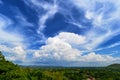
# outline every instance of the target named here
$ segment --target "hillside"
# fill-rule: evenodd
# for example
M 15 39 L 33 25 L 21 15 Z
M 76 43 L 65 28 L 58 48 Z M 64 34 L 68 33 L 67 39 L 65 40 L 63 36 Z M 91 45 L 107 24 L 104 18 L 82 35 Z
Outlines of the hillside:
M 106 67 L 109 67 L 107 68 L 119 69 L 120 69 L 120 64 L 112 64 Z
M 11 62 L 6 60 L 4 57 L 4 56 L 0 50 L 0 80 L 32 80 L 30 79 L 29 78 L 28 74 L 29 70 L 29 69 L 25 68 L 27 69 L 23 69 L 17 65 Z

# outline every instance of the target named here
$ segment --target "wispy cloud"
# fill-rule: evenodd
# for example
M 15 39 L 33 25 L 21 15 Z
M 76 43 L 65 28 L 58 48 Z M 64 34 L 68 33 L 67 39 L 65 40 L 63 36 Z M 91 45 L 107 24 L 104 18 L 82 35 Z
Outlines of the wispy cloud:
M 25 1 L 25 3 L 29 5 L 30 5 L 31 3 L 33 8 L 37 8 L 37 10 L 35 11 L 37 11 L 39 15 L 38 14 L 39 18 L 39 27 L 37 32 L 40 33 L 42 32 L 40 31 L 43 31 L 46 26 L 45 24 L 48 19 L 53 17 L 58 10 L 58 8 L 57 1 L 55 0 L 53 0 L 53 3 L 48 3 L 44 1 L 41 2 L 37 0 L 32 0 L 28 1 Z M 41 14 L 41 7 L 43 10 L 43 14 Z
M 29 0 L 31 1 L 26 1 L 25 0 L 26 4 L 31 5 L 32 3 L 32 6 L 35 10 L 37 7 L 37 10 L 36 10 L 39 14 L 39 29 L 36 31 L 44 36 L 44 34 L 42 32 L 46 26 L 45 24 L 48 19 L 54 17 L 55 13 L 57 12 L 62 13 L 65 17 L 67 22 L 80 28 L 85 28 L 90 27 L 90 30 L 85 32 L 87 34 L 83 35 L 86 36 L 88 39 L 88 43 L 89 41 L 91 42 L 85 45 L 89 47 L 92 49 L 96 48 L 98 46 L 102 43 L 106 41 L 107 41 L 114 36 L 119 34 L 120 28 L 120 27 L 118 27 L 114 29 L 114 25 L 115 27 L 117 20 L 118 22 L 120 18 L 119 17 L 120 9 L 119 5 L 120 3 L 118 0 L 116 4 L 116 0 L 104 0 L 106 1 L 100 0 L 96 1 L 96 0 L 91 1 L 87 0 L 81 1 L 83 0 L 77 0 L 63 1 L 59 0 L 61 1 L 52 0 L 54 1 L 51 3 L 43 1 L 42 2 L 35 0 Z M 79 16 L 76 18 L 77 17 L 73 15 L 72 9 L 80 10 L 78 12 L 82 11 L 79 15 L 82 15 L 82 18 Z M 90 24 L 93 26 L 83 26 L 85 25 L 81 24 L 81 21 L 87 21 L 91 23 L 83 23 L 86 24 Z M 41 10 L 43 10 L 43 12 L 41 15 Z M 77 13 L 76 14 L 78 15 Z M 68 16 L 70 17 L 67 17 Z
M 71 1 L 77 8 L 82 9 L 83 9 L 85 13 L 85 17 L 90 20 L 92 20 L 92 25 L 91 29 L 87 32 L 86 33 L 85 37 L 86 35 L 88 42 L 88 44 L 84 45 L 89 48 L 94 49 L 102 43 L 104 43 L 104 42 L 109 40 L 110 39 L 114 36 L 118 35 L 120 31 L 120 27 L 119 26 L 114 29 L 115 26 L 117 21 L 119 21 L 120 18 L 118 14 L 120 13 L 120 7 L 118 6 L 120 3 L 120 2 L 116 3 L 117 2 L 112 0 L 108 1 L 108 0 L 105 1 L 101 0 L 103 1 L 99 0 L 98 1 L 94 0 L 92 1 L 86 0 L 82 1 L 80 0 L 73 0 L 75 1 Z M 78 21 L 75 23 L 80 24 Z M 100 7 L 98 6 L 101 5 Z M 72 17 L 74 18 L 73 15 Z M 72 23 L 72 20 L 71 21 Z
M 96 49 L 99 45 L 104 43 L 106 42 L 115 36 L 119 34 L 120 30 L 119 23 L 118 25 L 120 18 L 119 16 L 120 12 L 120 1 L 116 0 L 91 0 L 93 1 L 87 0 L 77 0 L 61 1 L 53 0 L 53 3 L 45 2 L 46 1 L 41 2 L 36 0 L 33 0 L 29 1 L 25 1 L 28 5 L 33 4 L 32 7 L 35 9 L 37 7 L 36 11 L 39 13 L 39 29 L 36 31 L 39 33 L 43 35 L 43 36 L 45 35 L 41 32 L 47 27 L 45 24 L 47 20 L 53 17 L 58 12 L 62 14 L 65 18 L 67 23 L 74 25 L 81 29 L 82 28 L 87 28 L 89 27 L 89 30 L 85 31 L 83 35 L 71 33 L 68 33 L 64 34 L 64 36 L 62 35 L 63 40 L 60 37 L 61 32 L 57 35 L 53 37 L 49 37 L 47 40 L 45 45 L 39 48 L 41 49 L 34 53 L 34 57 L 42 58 L 44 57 L 45 59 L 52 58 L 58 59 L 62 58 L 66 58 L 67 60 L 67 56 L 69 56 L 71 60 L 75 60 L 75 57 L 77 60 L 81 60 L 77 58 L 79 58 L 83 59 L 83 62 L 85 58 L 86 59 L 89 61 L 91 60 L 92 61 L 96 60 L 97 61 L 109 61 L 113 60 L 114 61 L 118 59 L 111 56 L 106 56 L 94 53 L 92 53 L 90 51 L 102 50 L 103 49 L 112 48 L 116 46 L 120 45 L 120 42 L 116 43 L 104 48 Z M 81 56 L 81 51 L 85 51 L 84 50 L 90 52 L 89 54 L 87 55 Z M 74 12 L 72 12 L 72 9 L 76 9 L 78 12 L 78 14 Z M 77 44 L 77 47 L 75 43 L 79 43 L 79 40 L 82 44 Z M 75 54 L 73 53 L 68 52 L 71 51 L 77 52 Z M 86 24 L 88 25 L 86 26 L 82 24 L 82 20 L 83 21 L 85 25 Z M 44 10 L 42 14 L 40 10 Z M 82 40 L 86 42 L 82 43 L 81 39 Z M 71 34 L 71 36 L 67 37 L 69 35 L 67 34 Z M 84 21 L 88 21 L 90 23 L 88 23 Z M 75 37 L 76 35 L 80 37 Z M 47 42 L 50 40 L 52 42 Z M 77 17 L 74 15 L 78 15 Z M 82 39 L 80 38 L 82 35 Z M 53 43 L 53 41 L 55 42 L 57 43 Z M 80 16 L 81 14 L 82 16 L 82 17 Z M 91 25 L 91 26 L 87 26 L 89 25 Z M 69 39 L 72 38 L 74 39 Z M 57 45 L 59 44 L 60 46 Z M 84 40 L 83 38 L 84 36 Z
M 12 31 L 7 28 L 11 27 L 16 26 L 14 20 L 13 20 L 10 18 L 2 14 L 0 14 L 0 51 L 2 51 L 6 54 L 5 56 L 7 60 L 14 61 L 19 61 L 17 60 L 22 61 L 24 61 L 26 58 L 26 54 L 27 54 L 25 49 L 27 46 L 24 42 L 23 34 L 21 34 L 13 28 Z M 14 16 L 18 21 L 17 27 L 18 25 L 19 27 L 17 28 L 21 27 L 26 26 L 30 25 L 28 26 L 33 26 L 32 24 L 28 23 L 25 17 L 23 17 L 22 13 L 21 15 L 18 9 L 16 7 L 15 10 L 16 15 Z
M 54 15 L 57 11 L 57 5 L 53 4 L 54 5 L 50 4 L 52 5 L 45 5 L 47 6 L 45 7 L 49 9 L 47 11 L 44 15 L 40 16 L 39 25 L 39 29 L 37 30 L 41 31 L 46 27 L 45 24 L 48 19 L 54 16 Z
M 17 36 L 19 35 L 10 33 L 6 31 L 5 32 L 5 28 L 11 25 L 12 25 L 12 21 L 6 17 L 0 14 L 0 31 L 1 37 L 0 35 L 0 40 L 3 40 L 5 42 L 6 41 L 7 42 L 11 41 L 9 42 L 17 42 L 22 41 L 22 38 L 21 38 Z
M 114 48 L 115 47 L 120 46 L 120 42 L 117 42 L 113 44 L 106 47 L 99 48 L 94 50 L 94 51 L 98 51 L 106 49 Z

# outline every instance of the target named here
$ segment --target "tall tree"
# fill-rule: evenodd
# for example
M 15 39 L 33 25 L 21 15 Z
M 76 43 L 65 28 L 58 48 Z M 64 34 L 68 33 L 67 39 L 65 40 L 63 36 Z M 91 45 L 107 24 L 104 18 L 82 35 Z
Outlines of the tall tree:
M 1 51 L 0 52 L 0 61 L 5 61 L 5 59 Z

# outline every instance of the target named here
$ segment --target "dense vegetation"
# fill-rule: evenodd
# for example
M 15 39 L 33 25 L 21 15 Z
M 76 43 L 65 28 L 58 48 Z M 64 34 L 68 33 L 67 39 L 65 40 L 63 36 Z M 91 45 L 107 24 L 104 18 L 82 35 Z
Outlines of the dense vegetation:
M 48 67 L 49 68 L 40 68 L 36 67 L 38 68 L 33 67 L 35 68 L 19 67 L 19 66 L 12 63 L 13 62 L 6 61 L 4 57 L 0 51 L 0 80 L 120 80 L 120 70 L 118 67 L 117 69 L 108 67 L 107 68 L 103 67 L 105 68 L 66 68 L 60 67 L 54 68 L 56 67 L 52 68 Z
M 120 69 L 120 64 L 112 64 L 107 67 L 109 68 L 116 69 Z

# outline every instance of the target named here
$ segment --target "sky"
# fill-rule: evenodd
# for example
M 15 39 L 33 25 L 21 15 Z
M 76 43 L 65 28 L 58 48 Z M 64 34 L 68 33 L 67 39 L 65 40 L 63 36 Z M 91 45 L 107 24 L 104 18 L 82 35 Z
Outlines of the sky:
M 0 51 L 2 51 L 6 59 L 20 65 L 29 65 L 52 66 L 69 66 L 67 67 L 76 66 L 106 66 L 110 64 L 116 63 L 120 63 L 120 14 L 120 0 L 0 0 Z

